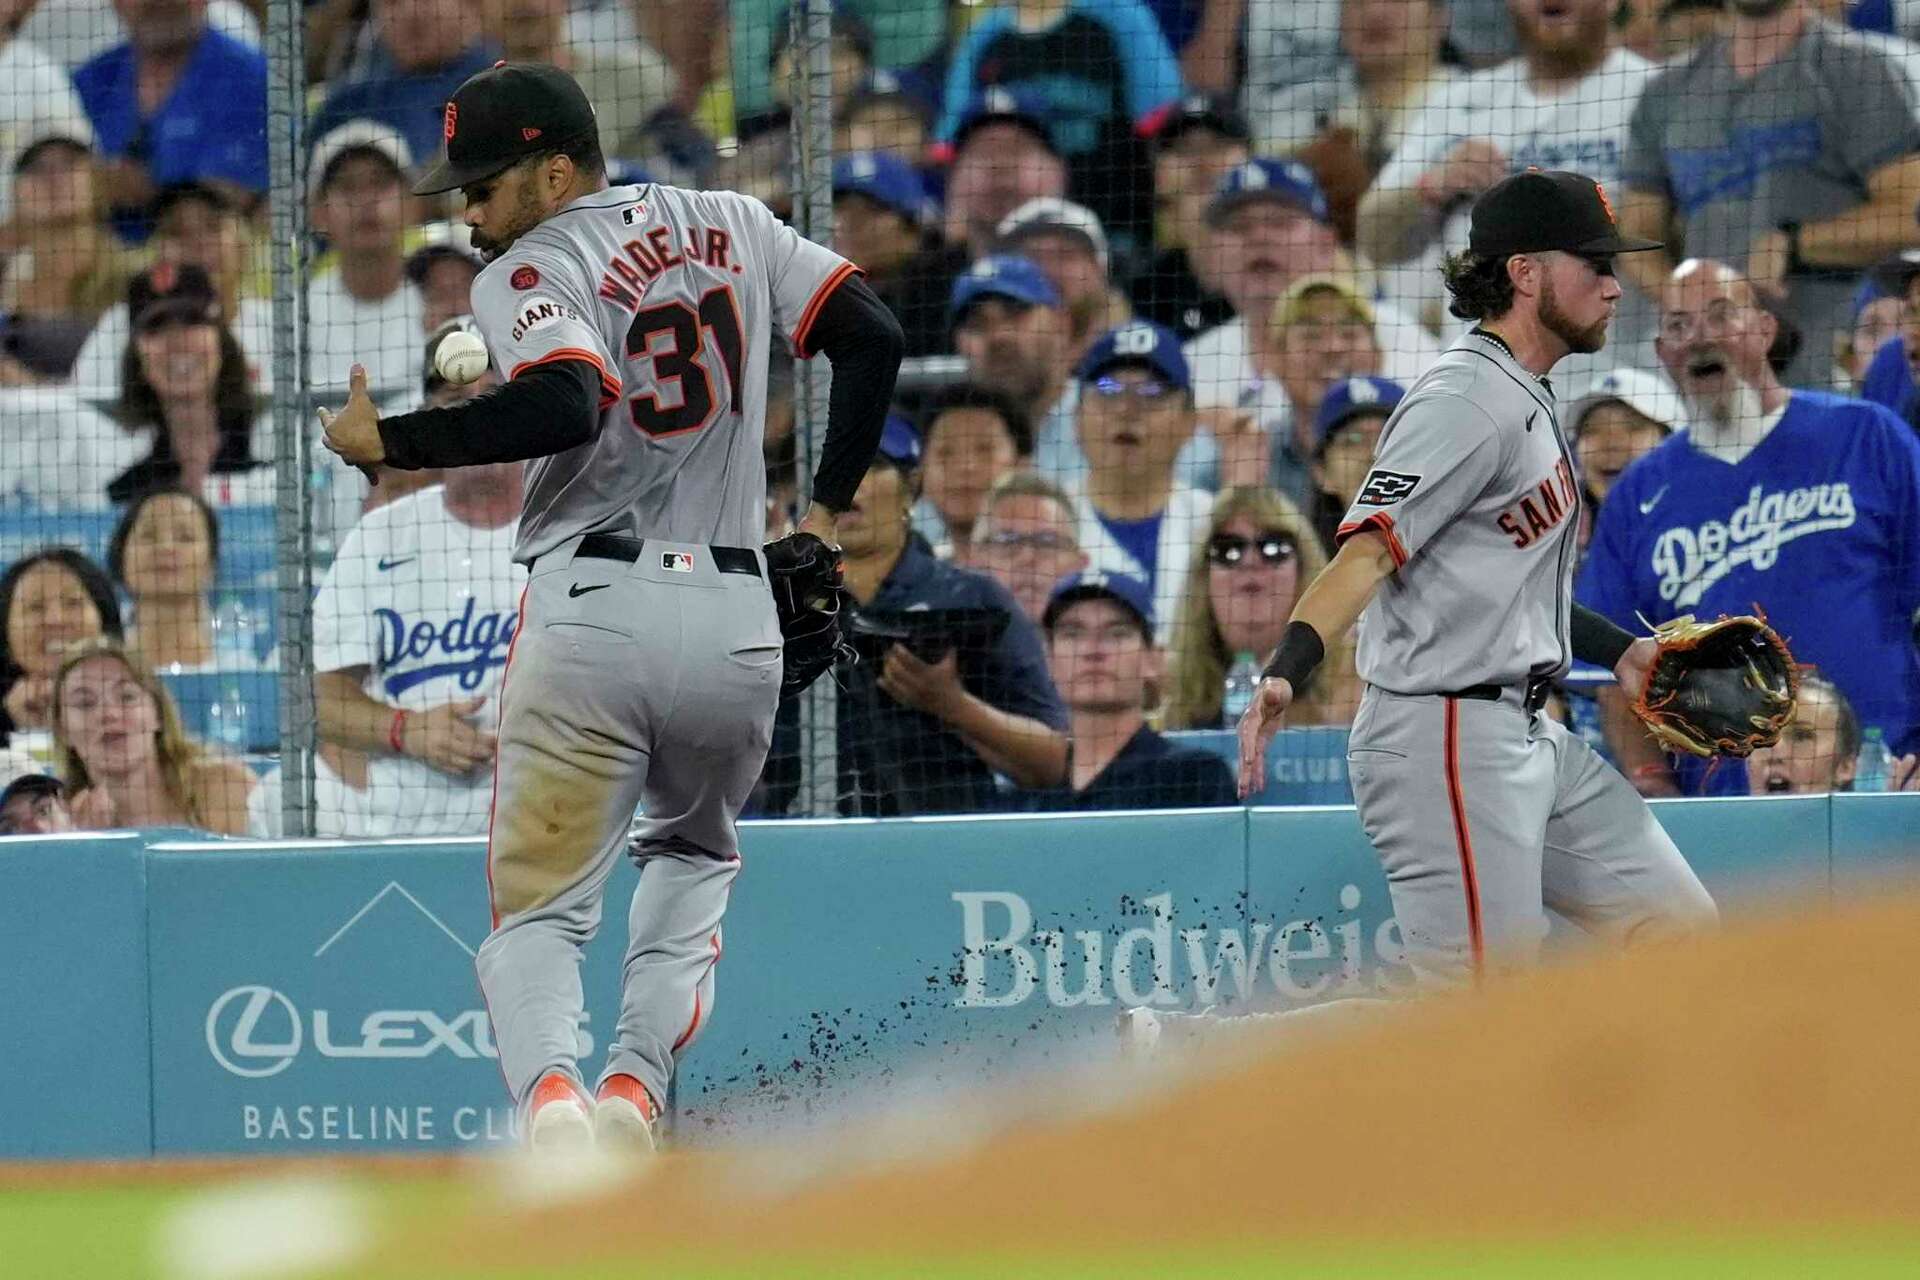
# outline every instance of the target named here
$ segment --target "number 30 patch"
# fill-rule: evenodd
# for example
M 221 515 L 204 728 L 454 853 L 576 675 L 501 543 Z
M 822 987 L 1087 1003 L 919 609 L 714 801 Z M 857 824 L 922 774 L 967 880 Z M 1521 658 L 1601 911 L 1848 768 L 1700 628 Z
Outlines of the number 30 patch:
M 1381 469 L 1375 469 L 1368 475 L 1355 500 L 1358 505 L 1386 506 L 1402 501 L 1414 492 L 1421 479 L 1419 475 L 1410 474 Z

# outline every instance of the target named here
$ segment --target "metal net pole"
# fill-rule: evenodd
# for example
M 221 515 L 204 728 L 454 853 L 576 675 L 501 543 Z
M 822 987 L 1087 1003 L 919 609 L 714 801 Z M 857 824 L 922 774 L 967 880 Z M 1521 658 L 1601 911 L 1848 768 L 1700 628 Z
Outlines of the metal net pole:
M 313 581 L 311 476 L 314 465 L 306 388 L 304 255 L 307 236 L 304 195 L 305 109 L 304 14 L 298 0 L 269 0 L 266 14 L 271 247 L 274 458 L 276 473 L 276 606 L 279 612 L 280 770 L 282 785 L 282 831 L 286 836 L 309 835 L 314 830 L 313 779 L 316 726 L 313 695 L 311 609 Z
M 793 215 L 796 228 L 814 242 L 831 243 L 833 235 L 832 178 L 832 125 L 831 0 L 793 0 L 790 15 L 795 82 L 792 100 L 791 135 Z M 801 710 L 801 789 L 798 816 L 833 816 L 837 806 L 837 686 L 831 678 L 816 681 L 804 698 Z M 799 363 L 796 372 L 796 428 L 803 491 L 811 482 L 827 417 L 830 377 L 827 364 L 819 356 Z

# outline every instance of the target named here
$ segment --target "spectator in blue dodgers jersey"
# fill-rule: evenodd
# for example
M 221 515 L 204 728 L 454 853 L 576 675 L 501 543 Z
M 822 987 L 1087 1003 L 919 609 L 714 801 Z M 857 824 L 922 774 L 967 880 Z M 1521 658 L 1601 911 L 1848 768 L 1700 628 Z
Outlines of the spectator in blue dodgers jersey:
M 928 196 L 922 177 L 908 162 L 888 152 L 870 151 L 839 155 L 833 165 L 834 248 L 861 268 L 869 283 L 901 323 L 909 357 L 946 353 L 949 329 L 947 308 L 953 282 L 971 260 L 964 249 L 948 247 L 939 241 L 937 204 Z
M 1625 627 L 1689 613 L 1707 617 L 1764 609 L 1801 662 L 1817 665 L 1848 696 L 1865 727 L 1878 728 L 1897 756 L 1920 750 L 1920 649 L 1914 632 L 1920 603 L 1920 440 L 1881 405 L 1781 386 L 1766 359 L 1776 324 L 1742 276 L 1723 264 L 1691 260 L 1676 270 L 1663 299 L 1659 352 L 1682 397 L 1688 424 L 1627 469 L 1607 496 L 1577 586 L 1577 599 Z M 1699 789 L 1701 769 L 1688 756 L 1672 774 L 1613 689 L 1600 693 L 1610 741 L 1624 773 L 1650 795 Z M 1739 790 L 1738 770 L 1715 772 L 1713 790 Z
M 1848 326 L 1850 304 L 1863 268 L 1920 241 L 1914 213 L 1920 194 L 1920 134 L 1911 91 L 1898 67 L 1881 50 L 1810 11 L 1804 0 L 1735 0 L 1730 32 L 1705 43 L 1688 61 L 1664 70 L 1649 83 L 1633 114 L 1620 213 L 1623 229 L 1633 235 L 1677 225 L 1688 256 L 1738 263 L 1757 289 L 1786 301 L 1786 313 L 1805 338 L 1787 379 L 1797 385 L 1827 385 L 1835 340 Z M 1642 289 L 1659 289 L 1676 257 L 1660 251 L 1623 258 L 1621 266 Z
M 982 811 L 999 805 L 997 774 L 1027 788 L 1058 785 L 1067 775 L 1067 716 L 1049 677 L 1041 634 L 1008 592 L 988 576 L 939 561 L 910 530 L 910 512 L 919 480 L 920 443 L 903 421 L 888 423 L 877 456 L 838 527 L 848 589 L 863 616 L 900 621 L 930 610 L 968 610 L 971 616 L 1004 616 L 1004 625 L 990 644 L 945 644 L 929 636 L 923 657 L 898 642 L 846 672 L 837 710 L 839 807 L 843 816 Z
M 1079 502 L 1080 542 L 1094 569 L 1140 577 L 1150 585 L 1164 643 L 1183 592 L 1195 546 L 1204 538 L 1213 495 L 1180 482 L 1175 462 L 1195 429 L 1191 377 L 1177 338 L 1167 328 L 1137 321 L 1110 332 L 1091 348 L 1076 370 L 1080 391 L 1077 413 L 1078 439 L 1089 466 L 1083 479 L 1067 482 Z
M 1029 93 L 998 88 L 984 92 L 965 110 L 951 144 L 951 161 L 944 192 L 944 237 L 949 244 L 978 256 L 990 253 L 1001 221 L 1024 202 L 1039 197 L 1064 197 L 1068 192 L 1068 169 L 1047 128 L 1044 103 Z
M 116 213 L 124 233 L 146 235 L 146 210 L 162 186 L 195 181 L 224 188 L 230 196 L 251 200 L 267 190 L 266 60 L 259 50 L 211 29 L 206 20 L 206 0 L 115 0 L 129 39 L 79 66 L 72 76 L 95 133 L 103 162 L 99 174 L 101 194 Z
M 982 89 L 998 87 L 1030 92 L 1042 100 L 1045 123 L 1059 152 L 1068 161 L 1074 198 L 1094 208 L 1117 235 L 1148 234 L 1150 215 L 1143 182 L 1145 153 L 1140 141 L 1181 98 L 1181 69 L 1151 12 L 1138 0 L 1011 0 L 988 10 L 959 40 L 948 68 L 942 115 L 935 131 L 936 148 L 953 143 L 969 105 Z
M 1289 396 L 1274 371 L 1273 313 L 1299 279 L 1311 276 L 1336 276 L 1352 281 L 1362 296 L 1372 293 L 1329 223 L 1326 203 L 1310 170 L 1298 163 L 1255 159 L 1229 172 L 1217 188 L 1206 215 L 1218 248 L 1221 287 L 1234 305 L 1235 319 L 1204 332 L 1186 344 L 1198 407 L 1252 415 L 1268 433 L 1281 431 L 1290 422 Z M 1405 312 L 1368 298 L 1384 376 L 1409 384 L 1438 356 L 1439 348 L 1431 334 Z
M 1103 810 L 1237 806 L 1235 783 L 1222 758 L 1201 748 L 1177 746 L 1149 727 L 1145 715 L 1166 675 L 1163 653 L 1155 641 L 1152 600 L 1148 585 L 1137 577 L 1093 571 L 1064 578 L 1053 590 L 1043 616 L 1053 677 L 1070 714 L 1071 770 L 1064 785 L 1022 795 L 1022 807 L 1035 810 Z
M 414 157 L 429 157 L 440 153 L 446 129 L 448 103 L 459 84 L 491 64 L 498 52 L 479 37 L 464 0 L 373 0 L 372 13 L 378 39 L 365 58 L 330 86 L 326 98 L 309 122 L 306 137 L 321 139 L 346 122 L 362 118 L 378 121 L 399 132 Z

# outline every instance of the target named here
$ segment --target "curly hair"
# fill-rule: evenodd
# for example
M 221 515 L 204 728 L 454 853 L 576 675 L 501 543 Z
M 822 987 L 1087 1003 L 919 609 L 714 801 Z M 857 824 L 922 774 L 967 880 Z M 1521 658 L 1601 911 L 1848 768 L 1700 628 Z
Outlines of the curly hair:
M 1515 294 L 1513 283 L 1507 272 L 1508 256 L 1486 257 L 1465 250 L 1447 256 L 1442 263 L 1443 281 L 1451 297 L 1449 311 L 1455 317 L 1471 321 L 1496 319 L 1506 314 L 1513 306 Z

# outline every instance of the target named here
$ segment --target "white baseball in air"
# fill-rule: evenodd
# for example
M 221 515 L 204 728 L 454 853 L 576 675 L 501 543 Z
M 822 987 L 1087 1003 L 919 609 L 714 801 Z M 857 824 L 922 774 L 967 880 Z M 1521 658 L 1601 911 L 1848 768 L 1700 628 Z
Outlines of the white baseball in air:
M 489 364 L 489 354 L 485 343 L 478 335 L 462 330 L 455 330 L 441 340 L 435 350 L 435 368 L 440 377 L 450 384 L 463 385 L 473 382 L 482 376 Z

